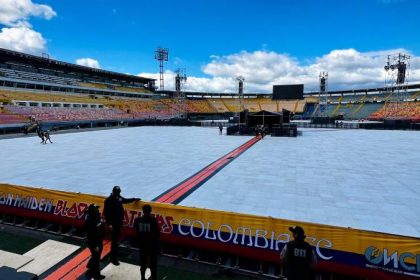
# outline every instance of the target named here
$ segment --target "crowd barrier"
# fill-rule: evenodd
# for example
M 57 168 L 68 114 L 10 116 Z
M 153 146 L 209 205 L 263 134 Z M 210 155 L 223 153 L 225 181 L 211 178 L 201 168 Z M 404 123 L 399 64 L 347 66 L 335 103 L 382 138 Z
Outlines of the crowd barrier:
M 269 262 L 280 262 L 279 255 L 284 245 L 291 239 L 290 226 L 300 225 L 304 228 L 307 235 L 307 241 L 313 246 L 318 258 L 317 269 L 330 272 L 372 279 L 415 279 L 420 277 L 420 238 L 401 236 L 354 229 L 257 216 L 150 202 L 162 232 L 162 241 L 186 246 L 213 250 Z M 78 227 L 83 225 L 85 208 L 91 203 L 95 203 L 101 206 L 102 211 L 105 197 L 46 189 L 0 184 L 0 213 L 38 219 Z M 141 208 L 144 202 L 141 201 L 125 205 L 124 234 L 128 236 L 135 236 L 135 232 L 132 227 L 135 219 L 141 215 Z

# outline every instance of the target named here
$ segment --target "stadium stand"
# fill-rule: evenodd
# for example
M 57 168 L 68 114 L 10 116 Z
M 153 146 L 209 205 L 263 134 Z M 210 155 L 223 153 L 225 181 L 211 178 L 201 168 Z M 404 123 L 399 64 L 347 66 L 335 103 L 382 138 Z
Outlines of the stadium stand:
M 125 74 L 82 66 L 55 60 L 49 58 L 36 56 L 4 49 L 0 49 L 0 86 L 20 87 L 38 89 L 50 89 L 53 87 L 58 90 L 87 92 L 81 88 L 92 88 L 92 92 L 97 92 L 102 94 L 117 93 L 153 93 L 155 80 L 138 76 Z M 121 96 L 126 96 L 126 94 L 118 94 Z
M 277 102 L 273 101 L 270 99 L 261 99 L 260 98 L 259 103 L 261 110 L 263 110 L 273 112 L 278 112 L 279 108 Z
M 175 94 L 169 91 L 154 93 L 155 80 L 141 77 L 81 66 L 46 58 L 0 49 L 0 105 L 9 106 L 0 111 L 1 123 L 15 123 L 26 121 L 28 117 L 33 115 L 45 120 L 104 120 L 162 118 L 167 119 L 178 115 L 180 106 L 177 100 L 169 97 Z M 270 94 L 246 94 L 240 103 L 235 94 L 190 92 L 185 102 L 186 113 L 207 119 L 206 114 L 215 115 L 219 118 L 226 118 L 232 114 L 245 109 L 252 113 L 264 110 L 271 112 L 280 112 L 284 109 L 293 112 L 296 118 L 309 118 L 316 115 L 318 109 L 316 92 L 306 96 L 303 100 L 272 100 Z M 328 99 L 329 105 L 326 112 L 328 116 L 341 116 L 346 119 L 380 119 L 391 117 L 418 120 L 418 106 L 416 102 L 420 95 L 419 86 L 413 85 L 410 89 L 409 104 L 402 109 L 390 106 L 385 111 L 383 107 L 391 96 L 382 89 L 367 89 L 330 92 Z
M 209 99 L 208 101 L 210 106 L 211 106 L 219 113 L 223 113 L 230 112 L 228 108 L 225 105 L 221 99 Z
M 57 102 L 61 102 L 84 103 L 102 103 L 106 100 L 101 96 L 97 97 L 97 96 L 82 95 L 76 94 L 52 94 L 47 92 L 41 93 L 34 93 L 30 92 L 20 91 L 0 90 L 0 100 L 4 100 L 10 103 L 13 100 L 30 100 L 34 101 Z
M 389 103 L 384 106 L 376 112 L 370 115 L 368 119 L 375 120 L 382 120 L 388 118 L 404 119 L 409 120 L 415 122 L 420 122 L 420 102 L 406 102 L 402 104 L 393 103 Z
M 196 113 L 202 113 L 206 114 L 211 113 L 217 113 L 217 110 L 216 110 L 210 105 L 208 100 L 187 100 L 186 104 L 188 113 L 189 112 Z
M 250 112 L 257 112 L 261 111 L 261 107 L 257 99 L 247 99 L 243 104 L 244 108 Z
M 28 107 L 9 105 L 5 105 L 4 108 L 9 111 L 15 114 L 29 118 L 33 118 L 39 121 L 69 121 L 92 120 L 116 120 L 131 119 L 132 115 L 123 112 L 117 109 L 110 109 L 106 108 L 102 109 L 70 108 L 39 107 Z
M 420 91 L 416 91 L 418 92 L 413 93 L 410 97 L 412 100 L 416 100 L 420 98 Z
M 94 83 L 81 82 L 79 83 L 78 84 L 83 87 L 88 87 L 102 89 L 109 89 L 109 87 L 108 86 L 104 84 Z
M 32 80 L 39 81 L 43 81 L 51 83 L 60 84 L 71 85 L 75 85 L 79 84 L 77 79 L 62 77 L 43 74 L 38 73 L 21 71 L 17 70 L 2 68 L 0 70 L 3 74 L 4 77 L 7 77 L 15 79 Z
M 173 107 L 174 105 L 171 100 L 145 100 L 141 101 L 135 100 L 130 101 L 124 100 L 114 100 L 109 102 L 109 105 L 112 107 L 117 108 L 126 113 L 131 114 L 132 118 L 167 118 L 172 116 L 176 114 L 176 110 Z
M 220 100 L 222 101 L 224 105 L 228 110 L 230 112 L 236 112 L 241 111 L 240 106 L 239 100 L 235 99 L 224 99 Z M 243 111 L 243 108 L 242 109 Z
M 130 92 L 137 93 L 151 93 L 151 91 L 144 88 L 139 88 L 123 87 L 115 87 L 115 90 L 120 91 Z
M 281 111 L 283 109 L 293 112 L 295 112 L 295 111 L 297 104 L 298 101 L 296 100 L 292 100 L 288 101 L 279 101 L 278 106 L 278 111 Z
M 28 122 L 28 119 L 16 114 L 11 114 L 4 112 L 3 113 L 0 109 L 0 124 L 12 124 L 23 123 Z
M 372 114 L 380 109 L 384 106 L 384 103 L 378 103 L 374 102 L 376 103 L 364 103 L 362 107 L 356 112 L 357 111 L 352 112 L 351 117 L 354 119 L 366 119 Z

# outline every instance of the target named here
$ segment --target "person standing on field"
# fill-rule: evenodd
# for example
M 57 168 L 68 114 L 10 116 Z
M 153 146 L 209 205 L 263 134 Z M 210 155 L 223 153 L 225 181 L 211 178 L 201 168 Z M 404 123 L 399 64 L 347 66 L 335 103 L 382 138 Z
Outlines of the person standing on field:
M 111 195 L 105 200 L 104 211 L 105 220 L 107 224 L 111 230 L 111 261 L 114 265 L 119 266 L 118 255 L 118 244 L 124 218 L 124 211 L 123 204 L 131 203 L 140 200 L 140 198 L 130 198 L 128 199 L 121 196 L 121 188 L 118 186 L 114 186 Z
M 294 240 L 291 241 L 286 244 L 281 253 L 281 259 L 283 262 L 285 270 L 285 275 L 288 280 L 312 280 L 311 269 L 316 263 L 316 256 L 310 244 L 305 241 L 306 236 L 302 227 L 298 226 L 288 228 L 292 232 Z
M 101 217 L 98 208 L 100 207 L 94 204 L 90 204 L 86 212 L 86 218 L 84 228 L 87 234 L 87 244 L 89 249 L 91 253 L 91 257 L 87 265 L 88 273 L 95 279 L 103 279 L 106 277 L 100 274 L 100 258 L 103 248 L 104 227 L 101 221 Z
M 151 276 L 149 279 L 153 280 L 157 280 L 157 258 L 160 253 L 160 246 L 159 242 L 160 234 L 160 230 L 156 218 L 151 215 L 152 209 L 150 205 L 144 205 L 142 209 L 143 211 L 143 216 L 135 220 L 134 224 L 134 228 L 136 231 L 138 236 L 140 253 L 140 265 L 141 279 L 145 279 L 145 273 L 147 266 L 151 271 Z

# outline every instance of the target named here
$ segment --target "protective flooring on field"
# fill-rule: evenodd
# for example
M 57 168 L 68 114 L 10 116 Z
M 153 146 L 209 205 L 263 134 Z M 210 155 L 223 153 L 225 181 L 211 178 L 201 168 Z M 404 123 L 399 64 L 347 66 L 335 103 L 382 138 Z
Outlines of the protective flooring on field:
M 420 136 L 420 132 L 402 131 L 390 131 L 303 129 L 303 136 L 296 138 L 264 138 L 222 169 L 214 176 L 180 203 L 184 205 L 239 212 L 303 221 L 357 228 L 390 233 L 420 237 Z M 141 127 L 68 134 L 52 135 L 54 144 L 40 145 L 38 137 L 0 140 L 0 182 L 43 187 L 103 195 L 108 195 L 114 183 L 121 185 L 126 196 L 137 196 L 150 200 L 194 174 L 201 169 L 252 138 L 219 136 L 217 129 L 209 128 Z
M 420 237 L 420 133 L 409 131 L 330 130 L 308 129 L 303 131 L 303 136 L 296 138 L 276 138 L 268 137 L 259 142 L 184 200 L 180 204 L 274 217 L 348 227 Z
M 122 195 L 140 197 L 149 201 L 177 184 L 248 140 L 252 137 L 227 137 L 218 135 L 218 130 L 192 127 L 187 128 L 171 127 L 140 127 L 51 135 L 53 144 L 41 145 L 38 137 L 21 138 L 0 140 L 0 182 L 30 186 L 34 186 L 101 195 L 108 195 L 114 185 L 120 185 L 122 189 Z

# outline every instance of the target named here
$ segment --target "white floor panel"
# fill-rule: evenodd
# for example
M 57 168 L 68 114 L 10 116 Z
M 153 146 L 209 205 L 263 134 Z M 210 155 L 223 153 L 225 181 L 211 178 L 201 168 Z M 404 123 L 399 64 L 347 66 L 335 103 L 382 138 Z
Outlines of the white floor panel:
M 73 253 L 80 247 L 78 246 L 52 240 L 48 240 L 22 255 L 32 258 L 34 260 L 21 267 L 18 271 L 23 271 L 32 273 L 37 275 L 41 274 Z
M 17 269 L 27 264 L 33 260 L 33 258 L 31 257 L 21 255 L 1 250 L 0 251 L 0 267 L 3 266 L 11 267 L 12 268 Z
M 107 265 L 101 272 L 102 275 L 106 276 L 105 280 L 106 279 L 116 280 L 127 279 L 131 279 L 135 280 L 140 279 L 140 266 L 135 265 L 122 262 L 121 261 L 119 266 L 115 266 L 112 264 Z M 146 271 L 146 279 L 150 277 L 150 271 L 148 268 Z

